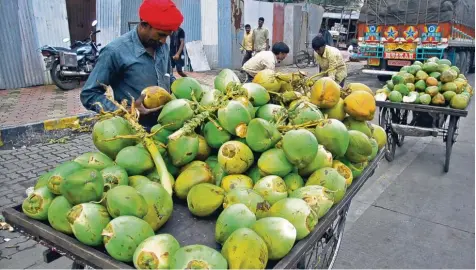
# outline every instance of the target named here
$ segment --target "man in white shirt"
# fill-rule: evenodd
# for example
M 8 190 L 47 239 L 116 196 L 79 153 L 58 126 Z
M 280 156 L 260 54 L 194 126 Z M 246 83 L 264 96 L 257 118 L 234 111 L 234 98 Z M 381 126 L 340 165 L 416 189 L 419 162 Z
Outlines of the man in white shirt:
M 262 51 L 256 54 L 249 60 L 243 65 L 242 70 L 247 73 L 247 82 L 251 82 L 256 74 L 261 71 L 266 69 L 275 70 L 276 62 L 284 60 L 289 52 L 289 47 L 283 42 L 276 42 L 273 46 L 271 51 Z
M 269 50 L 269 32 L 267 28 L 263 26 L 264 22 L 264 18 L 260 17 L 258 21 L 258 28 L 254 29 L 253 32 L 253 50 L 257 53 L 265 50 Z

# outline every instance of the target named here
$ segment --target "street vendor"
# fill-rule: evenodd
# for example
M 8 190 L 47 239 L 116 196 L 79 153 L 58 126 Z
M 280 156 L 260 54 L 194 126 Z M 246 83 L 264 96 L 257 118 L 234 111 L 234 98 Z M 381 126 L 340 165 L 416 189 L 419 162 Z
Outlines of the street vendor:
M 247 82 L 251 82 L 256 74 L 261 71 L 266 69 L 275 70 L 275 67 L 278 61 L 284 60 L 289 52 L 289 47 L 283 42 L 277 42 L 272 47 L 271 51 L 262 51 L 256 54 L 243 65 L 242 69 L 247 75 Z
M 133 97 L 135 100 L 135 106 L 138 110 L 140 115 L 139 123 L 148 128 L 157 123 L 157 116 L 159 108 L 149 109 L 144 106 L 142 102 L 145 96 L 141 93 L 144 88 L 151 86 L 159 86 L 170 92 L 170 87 L 174 80 L 169 53 L 169 48 L 166 42 L 167 37 L 183 23 L 183 16 L 171 0 L 144 0 L 139 9 L 140 22 L 137 27 L 111 42 L 101 50 L 96 65 L 85 84 L 80 95 L 81 102 L 85 108 L 99 113 L 100 107 L 94 104 L 99 102 L 105 111 L 114 111 L 117 107 L 104 95 L 105 89 L 100 84 L 110 85 L 114 92 L 114 98 L 118 103 L 125 99 L 130 104 Z
M 315 52 L 314 54 L 316 62 L 319 64 L 320 70 L 321 72 L 326 71 L 326 75 L 338 83 L 342 88 L 344 85 L 344 83 L 347 76 L 347 68 L 342 56 L 341 52 L 336 48 L 331 46 L 326 45 L 326 40 L 320 35 L 315 37 L 312 41 L 312 47 Z

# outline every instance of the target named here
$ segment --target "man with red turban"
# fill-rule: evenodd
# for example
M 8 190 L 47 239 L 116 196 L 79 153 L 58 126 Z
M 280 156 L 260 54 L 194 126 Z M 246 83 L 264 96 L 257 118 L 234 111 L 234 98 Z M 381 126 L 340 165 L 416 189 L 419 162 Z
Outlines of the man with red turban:
M 142 102 L 144 97 L 141 93 L 144 88 L 151 86 L 159 86 L 170 92 L 170 87 L 174 80 L 169 53 L 169 48 L 166 42 L 167 37 L 183 23 L 183 16 L 171 0 L 144 0 L 139 9 L 140 24 L 134 29 L 111 42 L 101 50 L 96 64 L 82 90 L 80 97 L 82 103 L 85 108 L 98 112 L 100 107 L 94 104 L 99 102 L 105 111 L 116 111 L 116 106 L 105 97 L 103 88 L 99 83 L 110 85 L 114 91 L 114 99 L 119 102 L 125 99 L 129 101 L 130 106 L 131 96 L 136 100 L 135 105 L 141 115 L 139 122 L 147 128 L 157 123 L 157 109 L 146 109 Z

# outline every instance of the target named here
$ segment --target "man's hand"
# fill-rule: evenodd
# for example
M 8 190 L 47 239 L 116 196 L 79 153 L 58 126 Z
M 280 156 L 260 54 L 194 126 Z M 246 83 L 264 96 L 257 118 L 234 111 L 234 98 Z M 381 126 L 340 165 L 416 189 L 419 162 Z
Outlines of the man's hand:
M 172 57 L 174 60 L 178 60 L 180 57 L 180 55 L 176 54 Z
M 163 106 L 156 108 L 149 109 L 144 106 L 143 102 L 145 98 L 145 96 L 146 95 L 142 94 L 141 95 L 134 103 L 135 107 L 139 112 L 140 115 L 146 115 L 157 111 L 161 109 Z

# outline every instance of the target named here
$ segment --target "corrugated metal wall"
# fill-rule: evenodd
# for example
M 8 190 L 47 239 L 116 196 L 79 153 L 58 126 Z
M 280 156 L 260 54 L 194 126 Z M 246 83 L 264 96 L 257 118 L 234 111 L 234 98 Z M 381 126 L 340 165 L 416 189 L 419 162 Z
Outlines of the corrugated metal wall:
M 201 0 L 201 31 L 202 41 L 205 53 L 209 64 L 211 69 L 219 67 L 218 66 L 218 5 L 217 0 Z
M 181 26 L 185 33 L 185 41 L 187 42 L 197 40 L 201 40 L 202 38 L 201 33 L 202 29 L 201 24 L 201 0 L 176 0 L 176 5 L 181 11 L 184 16 L 184 21 Z
M 218 66 L 221 68 L 228 68 L 232 66 L 232 47 L 229 45 L 232 44 L 232 36 L 230 32 L 232 28 L 231 23 L 231 0 L 218 0 L 218 22 L 220 22 L 218 25 Z
M 123 34 L 129 31 L 128 24 L 128 22 L 139 22 L 140 20 L 138 13 L 139 15 L 139 8 L 142 2 L 142 0 L 121 0 L 121 28 L 120 33 Z
M 100 0 L 96 2 L 96 11 L 98 23 L 97 29 L 101 30 L 101 32 L 97 34 L 97 41 L 102 44 L 102 47 L 106 46 L 110 42 L 121 35 L 121 0 Z
M 21 55 L 23 67 L 25 83 L 25 86 L 38 85 L 45 83 L 44 68 L 44 63 L 42 55 L 38 50 L 39 47 L 37 30 L 34 24 L 34 15 L 33 11 L 32 0 L 24 0 L 19 2 L 19 16 L 21 43 Z
M 65 47 L 69 47 L 71 43 L 64 43 L 62 39 L 70 37 L 68 24 L 66 4 L 64 0 L 57 0 L 41 1 L 33 0 L 32 5 L 35 19 L 34 22 L 37 32 L 39 46 L 47 45 Z M 42 60 L 42 70 L 45 82 L 51 84 L 52 82 L 49 73 L 44 72 L 45 68 L 44 62 Z
M 18 59 L 19 47 L 17 47 L 21 44 L 20 29 L 18 7 L 18 1 L 5 1 L 1 3 L 0 14 L 0 27 L 2 30 L 0 34 L 0 55 L 1 59 L 0 70 L 0 76 L 2 77 L 0 89 L 22 87 L 26 85 L 24 78 L 24 74 L 22 64 Z

